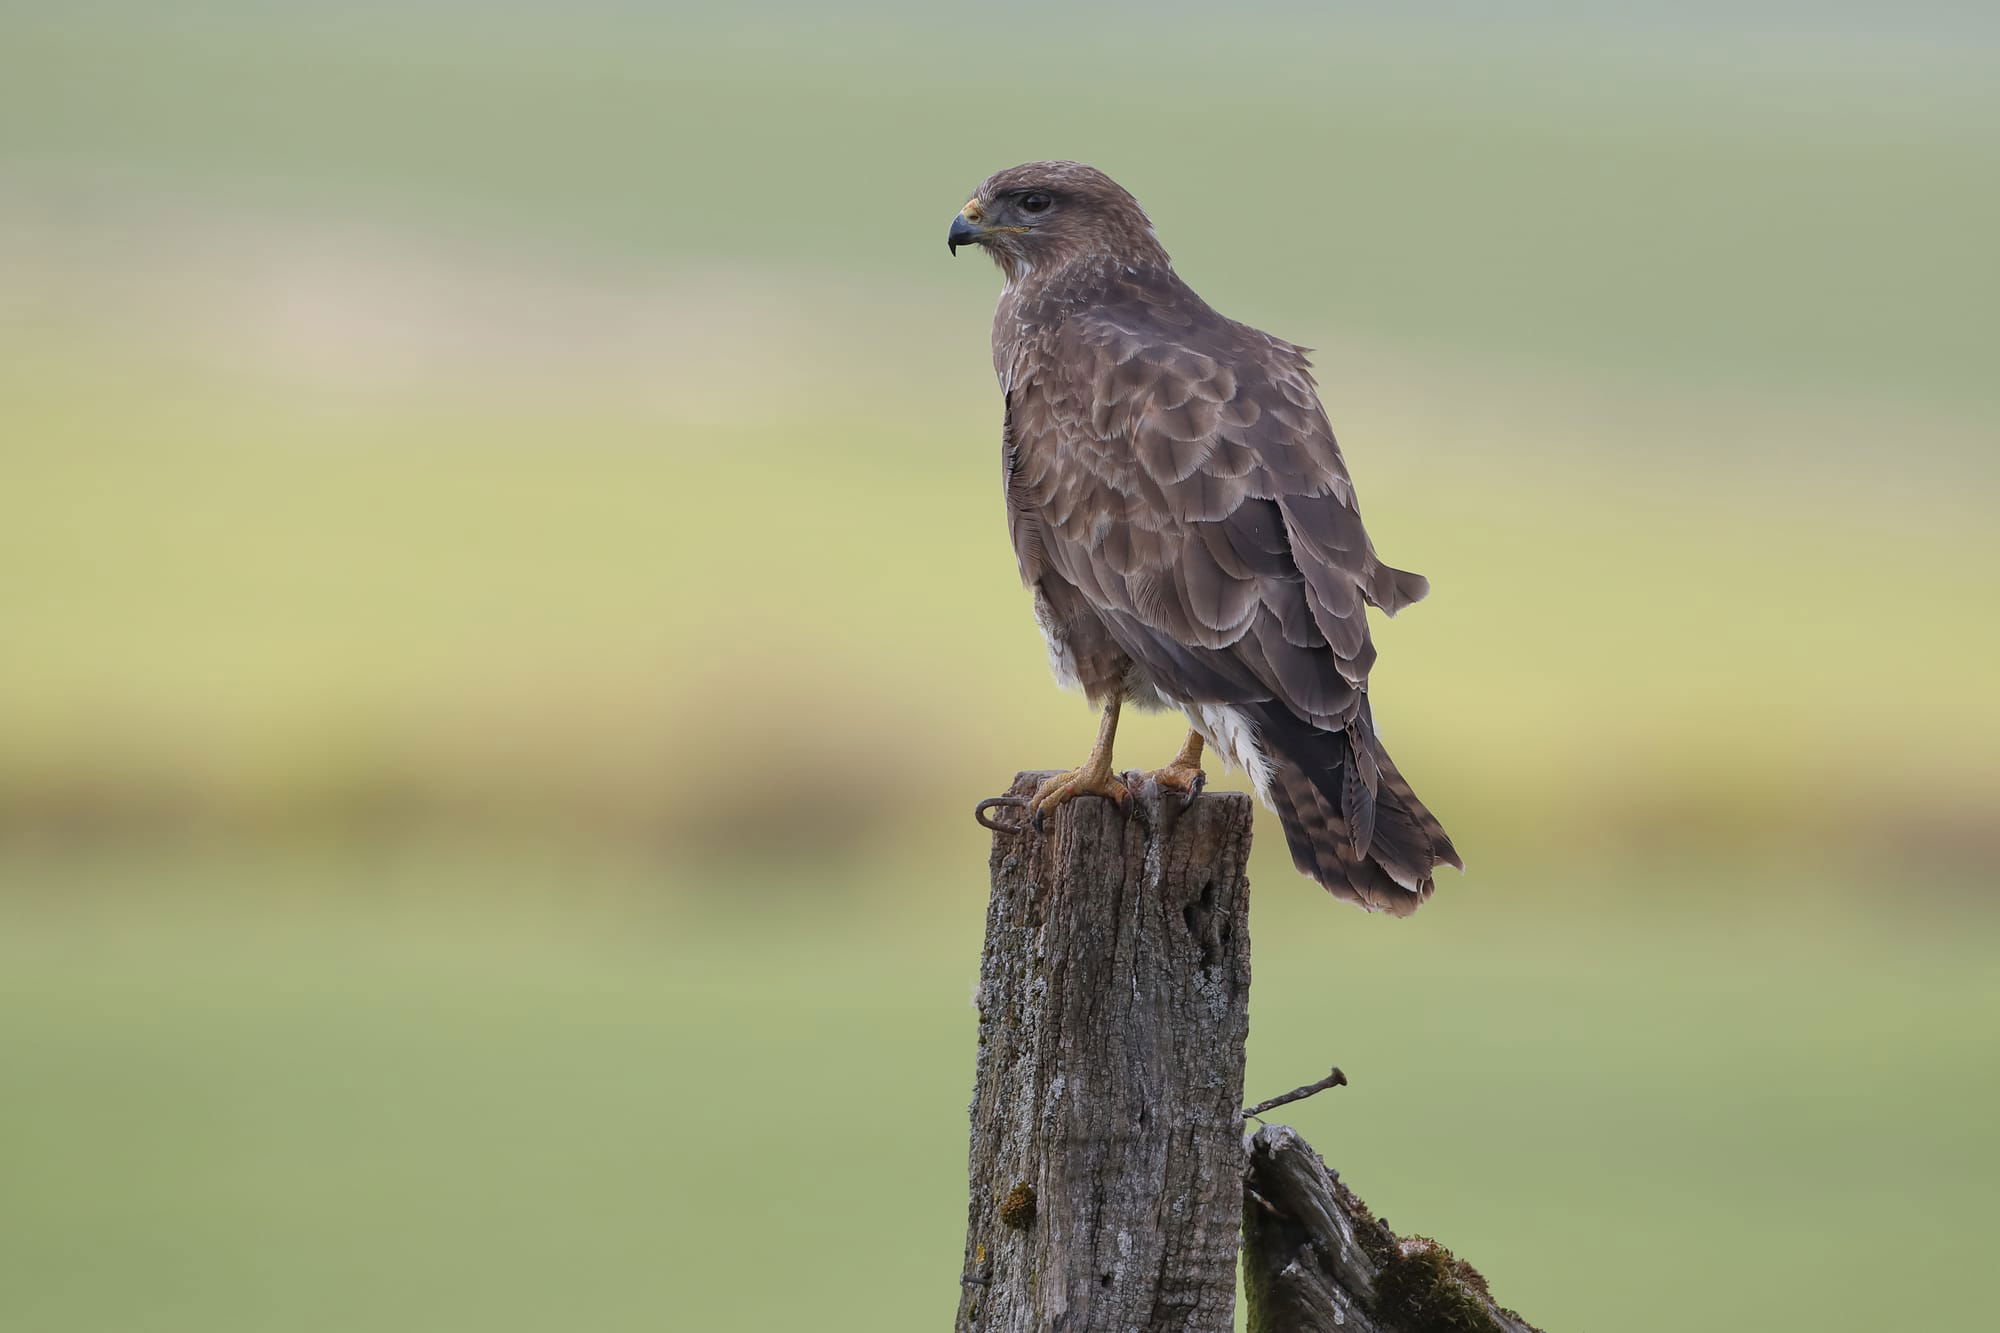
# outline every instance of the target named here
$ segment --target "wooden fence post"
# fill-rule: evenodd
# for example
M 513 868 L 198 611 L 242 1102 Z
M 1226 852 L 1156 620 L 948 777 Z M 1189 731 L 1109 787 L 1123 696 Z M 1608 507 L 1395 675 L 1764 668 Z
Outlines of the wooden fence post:
M 1141 795 L 1126 812 L 1095 796 L 1066 803 L 1040 833 L 1019 824 L 1019 805 L 1047 774 L 1021 773 L 1008 793 L 1017 819 L 992 823 L 991 892 L 978 998 L 979 1042 L 969 1165 L 971 1195 L 956 1333 L 1230 1333 L 1240 1230 L 1250 1333 L 1537 1333 L 1493 1301 L 1480 1274 L 1434 1241 L 1394 1236 L 1288 1126 L 1265 1125 L 1246 1141 L 1242 1091 L 1250 973 L 1247 872 L 1253 809 L 1243 794 Z M 1345 1081 L 1339 1072 L 1252 1109 L 1261 1113 Z
M 1020 826 L 996 830 L 991 857 L 991 893 L 979 991 L 979 1044 L 970 1154 L 971 1196 L 957 1333 L 1228 1333 L 1232 1325 L 1244 1158 L 1240 1115 L 1250 973 L 1246 866 L 1252 819 L 1251 801 L 1239 793 L 1204 794 L 1182 810 L 1179 794 L 1137 797 L 1129 813 L 1096 796 L 1071 800 L 1050 818 L 1045 836 Z M 1045 774 L 1019 774 L 1009 796 L 1023 798 Z

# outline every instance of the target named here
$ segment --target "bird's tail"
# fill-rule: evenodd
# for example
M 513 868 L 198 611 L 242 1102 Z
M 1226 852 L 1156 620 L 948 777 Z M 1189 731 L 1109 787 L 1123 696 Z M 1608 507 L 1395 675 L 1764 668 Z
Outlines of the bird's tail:
M 1275 702 L 1253 710 L 1257 742 L 1270 767 L 1263 794 L 1281 820 L 1296 866 L 1339 898 L 1399 916 L 1411 914 L 1433 891 L 1433 869 L 1442 863 L 1463 869 L 1463 864 L 1441 824 L 1417 797 L 1377 740 L 1365 702 L 1361 713 L 1348 728 L 1333 731 L 1314 727 Z

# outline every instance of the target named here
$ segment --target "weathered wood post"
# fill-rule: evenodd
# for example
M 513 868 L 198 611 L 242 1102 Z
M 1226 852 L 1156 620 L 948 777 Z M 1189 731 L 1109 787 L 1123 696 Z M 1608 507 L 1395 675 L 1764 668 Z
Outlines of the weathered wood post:
M 1246 865 L 1253 817 L 1248 796 L 1205 793 L 1187 807 L 1171 792 L 1122 812 L 1101 797 L 1076 798 L 1052 815 L 1045 835 L 1020 827 L 998 827 L 991 852 L 991 892 L 978 998 L 979 1040 L 970 1155 L 971 1194 L 957 1333 L 1229 1333 L 1243 1197 L 1242 1087 L 1250 969 Z M 1025 798 L 1045 774 L 1023 773 L 1008 794 Z
M 1250 1333 L 1536 1333 L 1532 1325 L 1496 1304 L 1478 1272 L 1431 1239 L 1395 1236 L 1289 1126 L 1265 1125 L 1245 1141 L 1245 1120 L 1346 1081 L 1340 1072 L 1244 1111 L 1242 1094 L 1250 969 L 1247 876 L 1252 806 L 1242 794 L 1205 794 L 1191 804 L 1150 793 L 1125 812 L 1094 796 L 1063 805 L 1044 832 L 994 821 L 990 897 L 979 993 L 979 1045 L 969 1161 L 971 1194 L 957 1333 L 1228 1333 L 1232 1326 L 1239 1229 Z M 1002 802 L 1018 806 L 1047 774 L 1021 773 Z
M 1249 1142 L 1245 1187 L 1243 1271 L 1249 1333 L 1539 1333 L 1532 1325 L 1495 1302 L 1482 1275 L 1435 1241 L 1421 1237 L 1397 1237 L 1339 1178 L 1292 1128 L 1273 1124 L 1259 1129 Z

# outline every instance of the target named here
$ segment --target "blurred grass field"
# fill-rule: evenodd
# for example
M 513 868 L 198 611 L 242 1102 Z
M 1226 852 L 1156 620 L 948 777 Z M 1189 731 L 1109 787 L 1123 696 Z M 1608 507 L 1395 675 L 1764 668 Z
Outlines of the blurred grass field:
M 1050 684 L 1003 533 L 986 337 L 994 274 L 939 245 L 950 212 L 986 171 L 1035 155 L 1086 157 L 1135 187 L 1194 284 L 1223 309 L 1311 345 L 1379 547 L 1437 591 L 1380 633 L 1377 715 L 1473 867 L 1411 923 L 1373 921 L 1320 900 L 1260 823 L 1251 1085 L 1262 1096 L 1342 1064 L 1355 1086 L 1298 1107 L 1296 1122 L 1382 1215 L 1466 1253 L 1509 1302 L 1552 1329 L 1677 1327 L 1666 1284 L 1696 1272 L 1718 1328 L 1980 1327 L 2000 988 L 1991 865 L 2000 795 L 1993 348 L 1994 32 L 1949 9 L 1633 13 L 1556 4 L 1500 26 L 1465 12 L 1071 16 L 1051 43 L 1041 6 L 957 16 L 900 4 L 731 18 L 624 6 L 150 7 L 111 1 L 0 13 L 0 1278 L 0 1327 L 44 1330 L 936 1328 L 954 1299 L 984 846 L 967 812 L 1017 769 L 1073 761 L 1090 718 Z M 1153 718 L 1125 728 L 1126 763 L 1169 755 L 1175 729 Z
M 435 846 L 361 858 L 131 853 L 7 861 L 38 893 L 11 904 L 0 963 L 7 1133 L 0 1143 L 7 1326 L 43 1329 L 651 1328 L 933 1328 L 950 1296 L 962 1238 L 963 1132 L 982 881 L 975 846 L 920 885 L 817 879 L 776 899 L 761 881 L 710 883 L 713 898 L 666 894 L 644 866 L 544 852 Z M 1741 895 L 1725 929 L 1687 910 L 1672 879 L 1641 900 L 1599 883 L 1486 882 L 1418 930 L 1341 929 L 1269 854 L 1256 865 L 1257 996 L 1250 1080 L 1261 1095 L 1304 1080 L 1338 1059 L 1354 1085 L 1288 1113 L 1385 1217 L 1473 1254 L 1500 1293 L 1552 1327 L 1669 1327 L 1662 1291 L 1693 1271 L 1720 1327 L 1969 1327 L 1983 1286 L 1996 992 L 1990 941 L 1931 914 L 1893 926 L 1770 877 L 1704 888 Z

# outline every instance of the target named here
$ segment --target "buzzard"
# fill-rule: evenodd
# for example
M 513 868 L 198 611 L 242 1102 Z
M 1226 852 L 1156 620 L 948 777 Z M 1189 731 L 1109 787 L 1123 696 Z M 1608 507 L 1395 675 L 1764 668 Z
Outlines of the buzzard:
M 1391 615 L 1427 594 L 1427 580 L 1377 559 L 1302 348 L 1220 315 L 1180 279 L 1136 198 L 1096 168 L 1053 160 L 1019 165 L 986 179 L 950 224 L 948 247 L 984 246 L 1006 278 L 993 323 L 993 360 L 1004 402 L 1003 475 L 1012 543 L 1058 678 L 1103 709 L 1097 741 L 1082 767 L 1047 781 L 1028 803 L 1035 817 L 1082 793 L 1127 799 L 1110 757 L 1121 705 L 1179 708 L 1193 728 L 1180 754 L 1148 778 L 1191 795 L 1199 790 L 1204 742 L 1244 771 L 1282 823 L 1296 865 L 1341 899 L 1403 916 L 1431 895 L 1435 865 L 1462 865 L 1449 838 L 1391 761 L 1376 733 L 1366 686 L 1375 657 L 1364 604 Z

